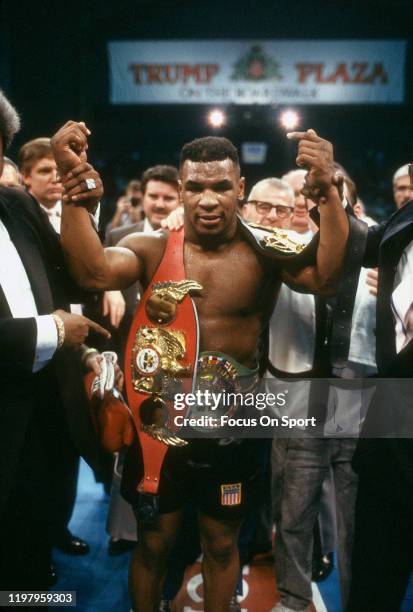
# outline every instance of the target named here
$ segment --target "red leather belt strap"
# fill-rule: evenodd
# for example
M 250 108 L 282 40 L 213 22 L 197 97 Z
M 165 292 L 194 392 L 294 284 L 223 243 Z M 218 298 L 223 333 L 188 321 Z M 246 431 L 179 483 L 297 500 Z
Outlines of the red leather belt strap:
M 128 337 L 125 356 L 125 380 L 128 403 L 131 410 L 140 442 L 143 457 L 144 469 L 144 476 L 138 487 L 139 492 L 157 495 L 161 469 L 168 447 L 165 443 L 155 439 L 142 430 L 140 408 L 143 401 L 152 394 L 137 391 L 133 383 L 133 378 L 135 366 L 133 353 L 137 334 L 142 327 L 158 328 L 162 330 L 183 332 L 186 343 L 186 351 L 182 362 L 191 368 L 188 376 L 182 379 L 182 389 L 185 394 L 191 390 L 198 354 L 198 325 L 195 307 L 189 295 L 185 295 L 182 302 L 177 305 L 176 317 L 172 322 L 164 324 L 155 323 L 148 318 L 145 307 L 148 299 L 151 295 L 153 284 L 165 281 L 181 281 L 185 279 L 184 256 L 184 234 L 183 229 L 178 232 L 174 231 L 170 232 L 163 258 L 140 303 L 135 313 Z M 183 411 L 175 411 L 173 401 L 167 401 L 168 413 L 168 430 L 173 431 L 178 430 L 174 424 L 174 417 Z

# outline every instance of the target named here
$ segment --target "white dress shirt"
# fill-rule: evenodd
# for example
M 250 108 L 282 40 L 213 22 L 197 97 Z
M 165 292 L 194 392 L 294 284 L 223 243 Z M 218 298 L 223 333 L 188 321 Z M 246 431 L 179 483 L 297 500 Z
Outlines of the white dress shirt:
M 343 378 L 362 378 L 377 373 L 376 358 L 375 359 L 376 347 L 376 338 L 375 334 L 377 298 L 370 294 L 367 282 L 367 276 L 370 270 L 365 268 L 361 268 L 354 305 L 352 319 L 350 343 L 348 360 L 346 368 L 333 372 Z M 360 218 L 370 227 L 377 224 L 373 219 L 364 215 Z
M 290 373 L 297 373 L 311 370 L 313 366 L 315 346 L 315 301 L 313 295 L 300 293 L 293 290 L 286 285 L 282 284 L 273 313 L 270 320 L 269 329 L 269 360 L 275 368 Z M 286 230 L 289 236 L 301 243 L 307 244 L 313 238 L 313 233 L 309 231 L 303 234 L 299 234 L 294 231 Z
M 49 362 L 57 348 L 57 330 L 52 315 L 45 315 L 39 316 L 31 287 L 25 268 L 14 244 L 11 240 L 8 231 L 0 219 L 0 283 L 11 312 L 13 318 L 35 318 L 37 329 L 37 336 L 35 356 L 33 366 L 33 372 L 40 370 Z
M 375 335 L 376 319 L 376 306 L 377 298 L 370 294 L 367 282 L 367 276 L 370 269 L 361 268 L 354 305 L 352 318 L 350 342 L 347 368 L 356 364 L 364 366 L 356 377 L 363 377 L 377 373 L 375 354 L 376 350 L 376 339 Z M 335 375 L 345 378 L 353 378 L 348 373 L 340 369 L 334 371 Z
M 62 209 L 62 205 L 59 199 L 53 206 L 49 208 L 41 204 L 40 205 L 47 215 L 51 224 L 56 232 L 60 234 L 61 221 Z
M 49 221 L 56 232 L 60 235 L 61 224 L 62 208 L 62 204 L 59 199 L 53 206 L 49 208 L 39 203 L 41 208 L 44 210 L 48 217 Z M 83 315 L 83 309 L 81 304 L 70 304 L 70 311 L 72 314 L 76 314 Z M 100 214 L 100 203 L 99 203 L 95 212 L 92 216 L 93 222 L 96 228 L 98 227 Z
M 413 329 L 412 324 L 409 320 L 413 314 L 413 242 L 412 240 L 403 252 L 399 261 L 396 271 L 394 286 L 391 301 L 392 308 L 395 319 L 396 343 L 397 354 L 408 344 L 413 337 Z
M 61 200 L 58 200 L 53 206 L 49 208 L 39 203 L 40 207 L 44 210 L 48 217 L 51 224 L 56 232 L 60 234 L 62 211 L 62 205 Z M 100 203 L 99 203 L 94 214 L 91 217 L 96 229 L 99 225 L 100 213 Z
M 144 222 L 143 229 L 143 233 L 152 233 L 154 230 L 152 226 L 147 217 L 145 217 Z

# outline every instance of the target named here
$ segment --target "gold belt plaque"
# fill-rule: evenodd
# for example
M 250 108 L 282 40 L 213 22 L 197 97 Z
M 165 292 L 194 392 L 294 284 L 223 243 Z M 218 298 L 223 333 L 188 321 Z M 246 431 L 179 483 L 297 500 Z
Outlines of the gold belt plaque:
M 306 245 L 292 238 L 289 233 L 278 228 L 273 228 L 258 224 L 250 223 L 251 227 L 264 230 L 271 234 L 263 237 L 264 246 L 286 254 L 298 254 L 302 252 Z
M 186 279 L 181 281 L 164 281 L 155 283 L 152 287 L 152 295 L 159 295 L 170 299 L 176 302 L 181 302 L 188 293 L 192 291 L 200 291 L 203 287 L 196 281 Z
M 186 340 L 185 335 L 182 331 L 174 330 L 167 330 L 157 327 L 141 326 L 137 331 L 132 352 L 132 380 L 135 391 L 143 393 L 162 395 L 164 391 L 165 379 L 169 377 L 179 378 L 190 373 L 191 366 L 181 362 L 186 356 Z
M 146 301 L 145 310 L 149 321 L 138 327 L 134 338 L 131 356 L 132 385 L 135 392 L 149 395 L 140 405 L 141 430 L 153 438 L 170 446 L 183 446 L 188 443 L 176 435 L 168 428 L 168 410 L 166 401 L 178 390 L 182 388 L 182 378 L 192 373 L 192 366 L 187 357 L 187 337 L 184 331 L 163 326 L 169 325 L 176 318 L 177 306 L 189 292 L 202 290 L 202 286 L 194 280 L 156 282 L 152 285 L 150 297 Z M 168 305 L 169 315 L 158 317 L 157 308 L 161 312 L 164 305 Z M 162 324 L 162 326 L 151 326 L 150 322 Z

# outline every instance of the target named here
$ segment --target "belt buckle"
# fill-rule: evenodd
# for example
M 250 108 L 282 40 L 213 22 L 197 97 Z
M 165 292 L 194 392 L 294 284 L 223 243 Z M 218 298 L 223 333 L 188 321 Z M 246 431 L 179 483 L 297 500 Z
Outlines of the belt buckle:
M 134 505 L 134 510 L 137 521 L 142 524 L 147 525 L 153 525 L 155 524 L 159 514 L 159 496 L 154 494 L 140 492 L 138 500 L 136 505 Z

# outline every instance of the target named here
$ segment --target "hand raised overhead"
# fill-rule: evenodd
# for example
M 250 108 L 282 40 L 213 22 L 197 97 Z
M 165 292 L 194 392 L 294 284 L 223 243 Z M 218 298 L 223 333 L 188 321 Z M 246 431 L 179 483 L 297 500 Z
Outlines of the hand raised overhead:
M 87 138 L 91 133 L 84 122 L 80 122 L 68 121 L 63 127 L 58 130 L 51 140 L 51 145 L 58 169 L 62 179 L 74 167 L 87 160 Z
M 287 134 L 287 138 L 298 141 L 298 154 L 296 160 L 296 164 L 309 170 L 306 176 L 305 183 L 302 193 L 306 197 L 317 203 L 326 198 L 329 190 L 333 187 L 337 188 L 342 198 L 343 175 L 335 172 L 334 165 L 333 147 L 330 142 L 320 137 L 312 128 L 304 132 L 291 132 Z

